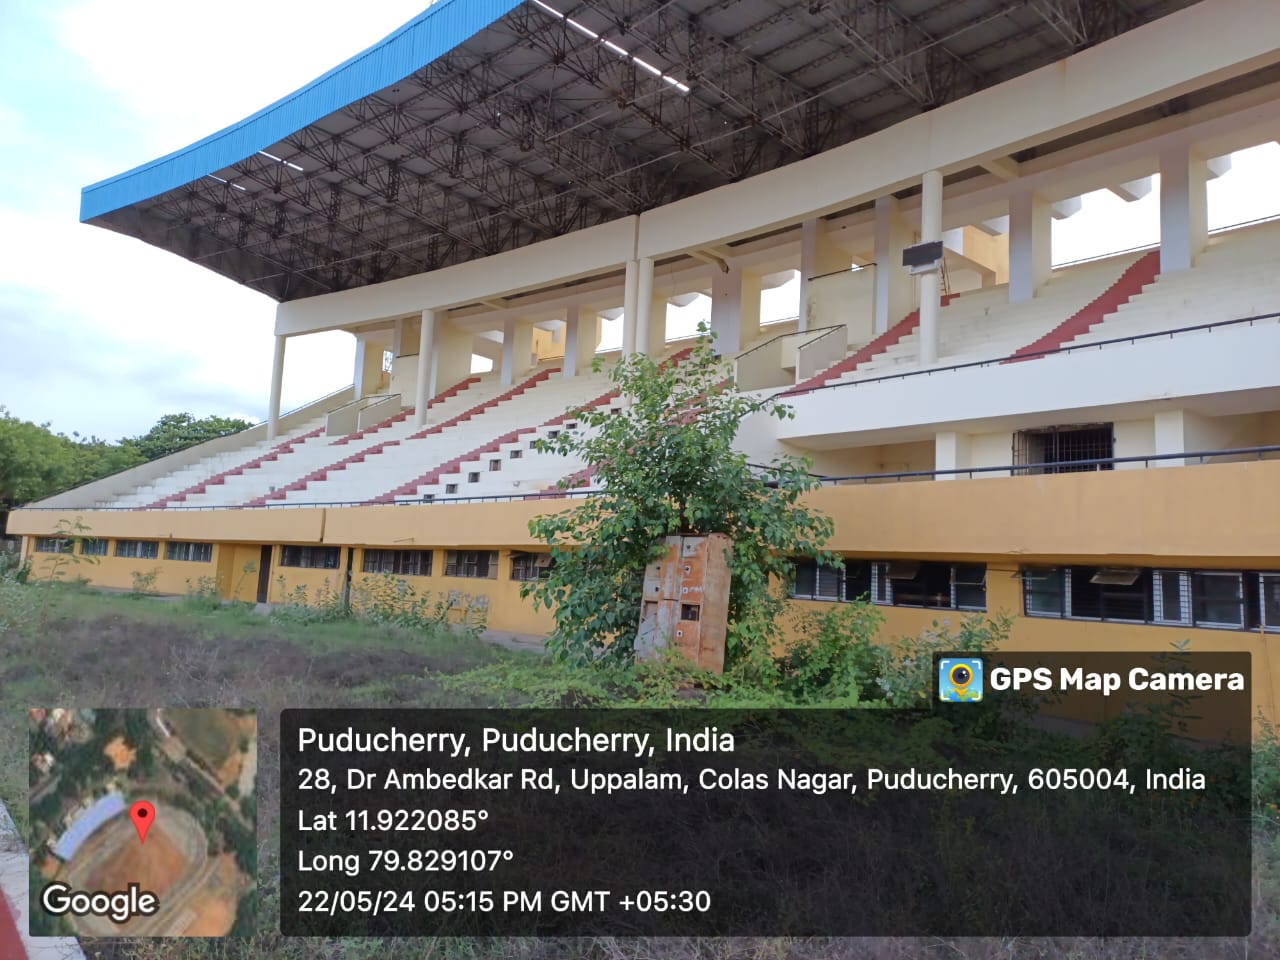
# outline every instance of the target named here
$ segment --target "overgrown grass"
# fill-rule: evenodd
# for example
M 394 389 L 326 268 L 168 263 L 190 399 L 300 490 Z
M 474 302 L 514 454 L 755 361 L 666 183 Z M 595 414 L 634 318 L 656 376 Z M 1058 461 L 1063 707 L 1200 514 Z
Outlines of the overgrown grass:
M 571 960 L 930 960 L 943 957 L 964 960 L 1103 960 L 1280 957 L 1280 807 L 1280 741 L 1265 741 L 1258 752 L 1255 834 L 1255 925 L 1248 940 L 934 939 L 528 939 L 289 940 L 269 931 L 278 910 L 278 711 L 286 707 L 465 706 L 536 703 L 556 705 L 635 701 L 675 703 L 733 694 L 710 683 L 691 694 L 687 676 L 670 665 L 614 673 L 568 668 L 536 655 L 504 651 L 449 632 L 352 621 L 302 623 L 264 617 L 246 609 L 98 594 L 66 584 L 51 587 L 0 585 L 0 613 L 11 617 L 0 633 L 0 795 L 26 831 L 26 729 L 20 712 L 28 706 L 241 706 L 260 710 L 258 821 L 262 933 L 242 940 L 181 940 L 95 941 L 90 955 L 96 960 L 447 960 L 549 960 L 562 957 Z M 814 637 L 821 650 L 820 669 L 792 672 L 792 687 L 803 690 L 850 669 L 863 669 L 873 656 L 861 643 L 842 644 L 837 635 L 822 627 Z M 908 672 L 920 663 L 907 650 L 892 671 L 879 661 L 876 685 L 860 692 L 892 701 L 912 684 Z M 941 641 L 936 635 L 919 638 L 922 650 Z

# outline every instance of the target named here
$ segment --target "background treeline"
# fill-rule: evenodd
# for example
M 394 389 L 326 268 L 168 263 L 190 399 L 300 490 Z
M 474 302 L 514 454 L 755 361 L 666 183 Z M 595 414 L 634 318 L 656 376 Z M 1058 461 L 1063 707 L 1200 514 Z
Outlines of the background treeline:
M 74 433 L 70 436 L 52 431 L 49 424 L 39 424 L 15 417 L 0 405 L 0 535 L 9 510 L 145 462 L 156 459 L 209 440 L 246 429 L 253 424 L 241 419 L 213 416 L 198 419 L 188 413 L 164 414 L 147 433 L 113 442 Z

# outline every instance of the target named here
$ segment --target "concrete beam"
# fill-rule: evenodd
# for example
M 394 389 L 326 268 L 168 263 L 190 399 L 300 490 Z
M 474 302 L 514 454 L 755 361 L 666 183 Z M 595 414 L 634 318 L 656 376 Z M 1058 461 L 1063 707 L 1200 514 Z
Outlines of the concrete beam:
M 996 157 L 985 160 L 979 161 L 979 165 L 996 177 L 1006 182 L 1017 179 L 1021 175 L 1019 163 L 1010 157 Z
M 1063 200 L 1051 204 L 1050 211 L 1052 219 L 1059 220 L 1067 219 L 1079 212 L 1082 207 L 1082 201 L 1081 197 L 1077 196 Z

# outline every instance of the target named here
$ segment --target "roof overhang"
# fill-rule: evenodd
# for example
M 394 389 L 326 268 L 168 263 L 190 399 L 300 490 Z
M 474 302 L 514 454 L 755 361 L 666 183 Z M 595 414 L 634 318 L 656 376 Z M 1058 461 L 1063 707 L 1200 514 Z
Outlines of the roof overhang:
M 440 0 L 389 37 L 282 100 L 196 144 L 83 190 L 81 220 L 142 239 L 284 301 L 417 275 L 606 224 L 817 155 L 1062 58 L 1184 6 L 1193 0 L 1010 3 L 1005 0 L 878 0 L 868 3 L 748 0 Z

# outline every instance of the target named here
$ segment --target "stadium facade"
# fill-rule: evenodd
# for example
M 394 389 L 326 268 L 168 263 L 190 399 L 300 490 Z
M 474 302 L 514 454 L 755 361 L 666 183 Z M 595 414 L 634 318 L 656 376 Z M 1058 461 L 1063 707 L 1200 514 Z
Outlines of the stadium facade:
M 739 442 L 754 460 L 803 451 L 829 481 L 809 499 L 833 518 L 845 574 L 802 565 L 794 590 L 799 607 L 869 595 L 898 635 L 976 610 L 1016 614 L 1010 646 L 1021 649 L 1164 649 L 1189 637 L 1193 649 L 1252 651 L 1257 707 L 1273 718 L 1280 675 L 1269 666 L 1280 631 L 1280 221 L 1209 234 L 1205 187 L 1236 151 L 1280 138 L 1280 6 L 1268 0 L 1204 0 L 1198 3 L 827 3 L 442 0 L 384 41 L 282 101 L 191 147 L 84 190 L 81 219 L 158 245 L 277 299 L 269 420 L 260 426 L 62 494 L 10 516 L 38 570 L 71 522 L 91 529 L 99 563 L 77 569 L 102 585 L 127 588 L 135 571 L 158 570 L 156 589 L 176 593 L 209 576 L 226 598 L 275 601 L 390 572 L 425 590 L 485 595 L 495 629 L 542 632 L 551 622 L 518 595 L 543 562 L 528 519 L 574 502 L 554 497 L 557 480 L 593 481 L 580 463 L 534 450 L 536 439 L 573 426 L 567 406 L 615 402 L 607 379 L 590 370 L 604 319 L 622 318 L 622 351 L 680 358 L 688 343 L 667 339 L 668 306 L 710 296 L 710 323 L 741 387 L 786 394 L 794 420 L 745 423 Z M 1101 188 L 1131 200 L 1159 190 L 1160 244 L 1053 269 L 1050 220 L 1073 215 L 1082 194 Z M 288 414 L 279 409 L 285 356 L 291 338 L 336 329 L 357 337 L 353 386 Z M 799 316 L 761 326 L 760 292 L 799 271 Z M 904 250 L 941 241 L 942 269 L 904 267 Z M 474 355 L 493 360 L 493 373 L 471 374 Z

